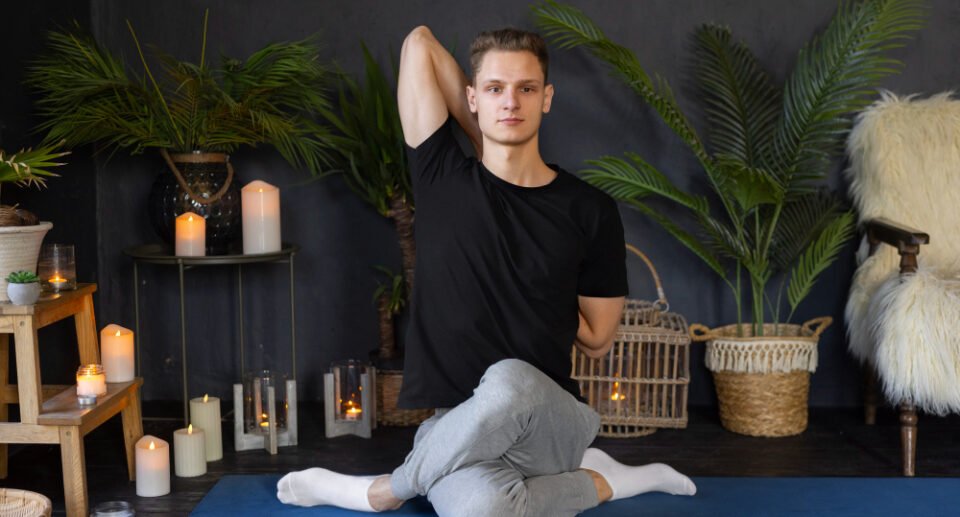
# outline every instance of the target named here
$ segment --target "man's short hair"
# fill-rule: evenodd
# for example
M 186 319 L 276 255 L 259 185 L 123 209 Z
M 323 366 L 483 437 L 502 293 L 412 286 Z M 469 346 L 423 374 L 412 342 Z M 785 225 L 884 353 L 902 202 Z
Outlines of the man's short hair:
M 539 34 L 532 32 L 514 28 L 505 28 L 498 30 L 481 32 L 472 43 L 470 49 L 470 59 L 474 83 L 485 55 L 489 50 L 506 51 L 528 51 L 535 55 L 541 65 L 544 76 L 544 83 L 546 84 L 548 73 L 548 56 L 546 42 Z

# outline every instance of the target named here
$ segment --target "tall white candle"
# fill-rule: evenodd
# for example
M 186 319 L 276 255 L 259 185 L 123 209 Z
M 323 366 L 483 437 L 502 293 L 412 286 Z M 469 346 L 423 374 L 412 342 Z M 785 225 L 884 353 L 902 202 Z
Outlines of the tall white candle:
M 242 210 L 243 250 L 244 254 L 253 254 L 277 252 L 281 249 L 280 195 L 278 188 L 260 180 L 255 180 L 243 187 L 241 192 Z
M 77 396 L 97 396 L 106 394 L 107 390 L 105 376 L 102 368 L 98 365 L 86 365 L 79 368 L 76 376 L 77 386 Z
M 194 430 L 192 423 L 185 429 L 179 429 L 174 432 L 174 446 L 175 474 L 179 477 L 193 477 L 205 474 L 207 472 L 204 431 L 198 429 Z
M 101 351 L 101 358 L 106 378 L 106 382 L 113 383 L 133 381 L 134 377 L 134 336 L 132 331 L 116 324 L 110 324 L 103 328 L 100 335 Z
M 188 212 L 181 215 L 176 218 L 175 232 L 175 255 L 180 256 L 205 256 L 205 219 L 201 216 L 192 212 Z
M 203 429 L 205 436 L 205 449 L 206 461 L 214 461 L 222 459 L 223 455 L 222 448 L 222 438 L 220 408 L 220 401 L 218 397 L 209 397 L 206 395 L 190 400 L 190 420 L 195 429 Z
M 170 459 L 168 442 L 151 435 L 145 435 L 135 444 L 136 482 L 136 495 L 143 497 L 155 497 L 165 495 L 170 492 Z

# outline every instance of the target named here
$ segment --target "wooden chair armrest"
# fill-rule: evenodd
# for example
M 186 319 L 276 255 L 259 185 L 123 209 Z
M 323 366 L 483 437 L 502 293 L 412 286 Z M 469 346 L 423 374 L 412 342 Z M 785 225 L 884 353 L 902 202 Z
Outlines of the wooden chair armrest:
M 871 256 L 882 242 L 897 249 L 901 259 L 901 274 L 915 272 L 917 268 L 917 256 L 920 251 L 920 246 L 929 243 L 929 235 L 923 232 L 883 218 L 878 218 L 866 222 L 865 227 L 870 248 Z

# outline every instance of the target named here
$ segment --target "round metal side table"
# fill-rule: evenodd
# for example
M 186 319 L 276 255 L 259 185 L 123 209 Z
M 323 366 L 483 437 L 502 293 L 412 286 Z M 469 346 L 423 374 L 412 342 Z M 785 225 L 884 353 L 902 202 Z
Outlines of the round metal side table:
M 184 425 L 189 421 L 188 373 L 186 345 L 186 324 L 184 284 L 184 272 L 195 267 L 233 265 L 237 266 L 238 303 L 237 307 L 238 315 L 240 354 L 240 375 L 242 376 L 245 368 L 243 308 L 243 282 L 242 265 L 254 263 L 288 263 L 289 273 L 291 356 L 291 378 L 296 379 L 295 287 L 294 282 L 294 256 L 300 247 L 289 243 L 283 243 L 279 252 L 256 254 L 239 254 L 193 257 L 172 255 L 170 246 L 159 244 L 142 245 L 125 249 L 123 253 L 133 259 L 135 326 L 136 371 L 140 377 L 140 323 L 139 270 L 140 264 L 152 264 L 178 267 L 179 285 L 182 381 L 184 416 Z

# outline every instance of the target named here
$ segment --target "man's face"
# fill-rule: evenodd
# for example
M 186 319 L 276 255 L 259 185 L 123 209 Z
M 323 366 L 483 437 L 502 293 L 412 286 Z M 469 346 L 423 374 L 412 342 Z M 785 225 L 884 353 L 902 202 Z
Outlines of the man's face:
M 522 145 L 534 138 L 537 134 L 543 114 L 549 112 L 553 93 L 553 85 L 545 85 L 543 71 L 535 55 L 527 51 L 502 51 L 492 50 L 485 54 L 472 86 L 467 86 L 467 97 L 470 110 L 478 116 L 479 127 L 485 138 L 503 145 Z

